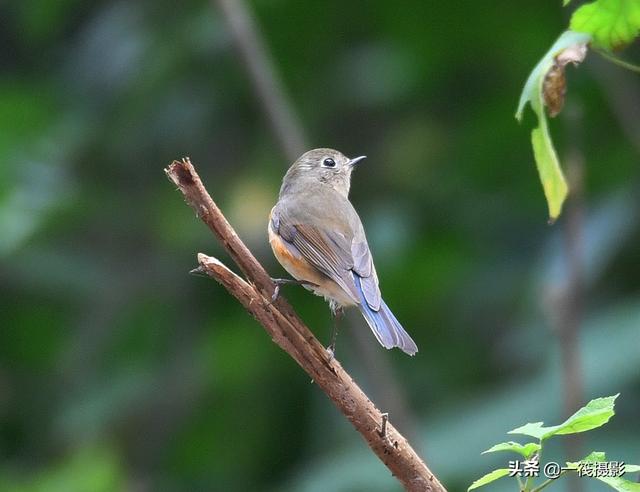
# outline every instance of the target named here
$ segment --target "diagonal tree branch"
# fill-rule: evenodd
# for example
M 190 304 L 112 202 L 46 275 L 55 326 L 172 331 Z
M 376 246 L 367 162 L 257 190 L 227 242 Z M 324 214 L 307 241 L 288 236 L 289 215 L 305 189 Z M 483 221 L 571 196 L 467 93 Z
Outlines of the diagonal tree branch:
M 237 275 L 216 259 L 200 253 L 198 257 L 199 266 L 197 270 L 217 280 L 260 322 L 276 344 L 288 353 L 309 375 L 360 433 L 371 449 L 408 491 L 447 492 L 407 441 L 395 428 L 357 385 L 336 359 L 331 360 L 325 349 L 295 313 L 286 300 L 281 296 L 272 304 L 271 299 L 275 286 L 268 274 L 242 242 L 207 192 L 189 159 L 172 163 L 165 171 L 170 180 L 177 185 L 189 204 L 216 235 L 245 276 L 246 280 Z
M 292 163 L 305 151 L 311 148 L 306 137 L 306 132 L 298 113 L 286 91 L 271 53 L 250 6 L 246 0 L 214 0 L 232 40 L 232 44 L 239 56 L 239 60 L 246 73 L 269 126 L 277 142 L 287 158 L 283 162 Z M 360 362 L 368 375 L 383 374 L 370 380 L 372 391 L 383 405 L 392 412 L 396 420 L 407 432 L 412 428 L 412 417 L 405 398 L 399 389 L 385 353 L 374 349 L 367 350 L 367 345 L 362 341 L 367 335 L 361 330 L 350 330 L 355 342 L 354 347 L 360 356 Z M 344 318 L 349 325 L 354 326 L 354 316 Z

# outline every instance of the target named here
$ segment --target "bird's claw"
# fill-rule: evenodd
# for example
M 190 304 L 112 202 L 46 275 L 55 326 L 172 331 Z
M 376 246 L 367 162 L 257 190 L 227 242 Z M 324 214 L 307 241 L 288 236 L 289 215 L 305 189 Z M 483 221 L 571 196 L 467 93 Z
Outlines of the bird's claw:
M 271 303 L 274 303 L 277 299 L 279 297 L 280 289 L 281 285 L 280 285 L 276 283 L 276 285 L 274 289 L 274 291 L 271 298 Z
M 279 297 L 281 286 L 289 284 L 293 284 L 313 287 L 318 285 L 304 280 L 291 279 L 281 278 L 270 278 L 275 285 L 274 291 L 271 298 L 271 303 L 274 303 L 277 299 Z
M 330 344 L 326 349 L 328 356 L 328 361 L 331 362 L 335 359 L 335 344 Z
M 281 286 L 287 284 L 291 283 L 295 283 L 296 281 L 292 279 L 276 278 L 271 278 L 272 281 L 275 285 L 274 291 L 271 298 L 271 303 L 273 304 L 277 299 L 279 297 Z

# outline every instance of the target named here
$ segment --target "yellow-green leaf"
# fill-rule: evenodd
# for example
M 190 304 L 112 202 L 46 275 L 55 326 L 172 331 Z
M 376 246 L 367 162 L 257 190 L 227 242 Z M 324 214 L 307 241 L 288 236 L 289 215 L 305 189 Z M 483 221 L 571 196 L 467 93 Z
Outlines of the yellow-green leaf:
M 612 396 L 594 399 L 567 419 L 564 423 L 560 424 L 553 432 L 554 435 L 572 434 L 587 431 L 601 426 L 608 422 L 615 413 L 614 409 L 615 401 L 619 394 Z
M 537 167 L 543 187 L 548 206 L 549 214 L 552 220 L 555 220 L 560 214 L 564 202 L 568 193 L 568 187 L 557 156 L 550 137 L 547 126 L 546 123 L 534 129 L 531 134 L 531 140 Z
M 540 439 L 541 441 L 555 435 L 573 434 L 583 432 L 594 429 L 603 425 L 608 422 L 615 413 L 614 409 L 615 401 L 619 394 L 611 396 L 593 399 L 584 407 L 580 409 L 561 424 L 554 426 L 545 427 L 542 422 L 530 423 L 508 432 L 511 434 L 519 434 L 526 435 Z M 600 456 L 593 453 L 585 459 L 595 459 Z
M 571 18 L 570 25 L 570 30 L 592 34 L 594 45 L 611 50 L 620 48 L 632 42 L 640 33 L 640 0 L 597 0 L 591 3 L 583 5 L 574 12 Z
M 505 476 L 509 474 L 509 469 L 504 468 L 500 468 L 493 471 L 485 475 L 471 484 L 467 490 L 468 491 L 472 490 L 485 485 Z
M 588 455 L 580 460 L 576 462 L 566 462 L 567 468 L 573 470 L 577 470 L 580 463 L 589 462 L 589 463 L 602 462 L 606 460 L 606 453 L 599 451 L 593 451 Z
M 605 483 L 611 487 L 619 492 L 640 492 L 640 483 L 635 482 L 625 479 L 621 477 L 595 477 L 599 480 Z
M 528 423 L 522 426 L 512 430 L 507 433 L 510 434 L 516 434 L 525 435 L 536 438 L 542 440 L 543 436 L 547 433 L 549 429 L 548 427 L 544 427 L 543 422 L 537 422 L 533 423 Z
M 515 452 L 521 454 L 524 458 L 528 458 L 536 452 L 540 450 L 541 446 L 537 443 L 531 442 L 523 445 L 516 442 L 510 441 L 497 444 L 486 450 L 481 454 L 491 453 L 501 451 L 510 451 Z
M 626 479 L 621 476 L 617 477 L 601 476 L 596 475 L 594 478 L 605 483 L 619 492 L 640 492 L 640 483 Z M 604 452 L 593 452 L 578 462 L 567 462 L 566 464 L 568 469 L 573 470 L 577 470 L 580 464 L 587 462 L 593 463 L 600 462 L 605 462 L 607 458 Z M 625 474 L 640 471 L 640 466 L 625 464 L 624 466 Z
M 548 206 L 550 218 L 554 221 L 559 215 L 568 192 L 568 187 L 561 168 L 549 131 L 543 101 L 543 86 L 545 77 L 549 70 L 553 66 L 556 55 L 570 47 L 588 43 L 591 38 L 589 34 L 566 31 L 558 39 L 538 63 L 529 76 L 526 82 L 521 95 L 516 113 L 516 119 L 521 120 L 525 105 L 530 104 L 538 119 L 538 126 L 532 131 L 531 138 L 536 163 Z

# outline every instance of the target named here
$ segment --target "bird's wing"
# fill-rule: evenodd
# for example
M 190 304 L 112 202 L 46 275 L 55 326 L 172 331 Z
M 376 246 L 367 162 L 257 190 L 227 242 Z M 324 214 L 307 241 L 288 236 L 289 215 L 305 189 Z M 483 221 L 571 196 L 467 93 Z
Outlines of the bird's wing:
M 375 311 L 379 311 L 381 304 L 381 295 L 376 271 L 366 238 L 363 230 L 361 224 L 357 224 L 360 226 L 354 238 L 351 248 L 353 260 L 353 265 L 352 269 L 356 275 L 354 280 L 359 284 L 367 304 Z
M 312 265 L 339 285 L 356 303 L 360 303 L 360 296 L 352 271 L 354 264 L 351 248 L 351 238 L 346 234 L 334 229 L 316 227 L 293 218 L 284 207 L 276 207 L 272 214 L 271 225 L 274 231 L 278 233 L 283 240 L 293 247 Z

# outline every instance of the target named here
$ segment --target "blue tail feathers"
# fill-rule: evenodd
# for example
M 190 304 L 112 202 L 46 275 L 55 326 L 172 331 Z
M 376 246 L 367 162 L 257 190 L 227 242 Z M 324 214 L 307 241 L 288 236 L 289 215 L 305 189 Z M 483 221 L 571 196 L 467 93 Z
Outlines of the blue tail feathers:
M 380 309 L 376 311 L 370 308 L 365 298 L 361 288 L 359 282 L 355 282 L 360 294 L 360 303 L 358 307 L 381 345 L 388 349 L 397 347 L 406 353 L 413 356 L 418 352 L 418 348 L 413 340 L 400 324 L 396 318 L 383 300 L 381 300 Z

